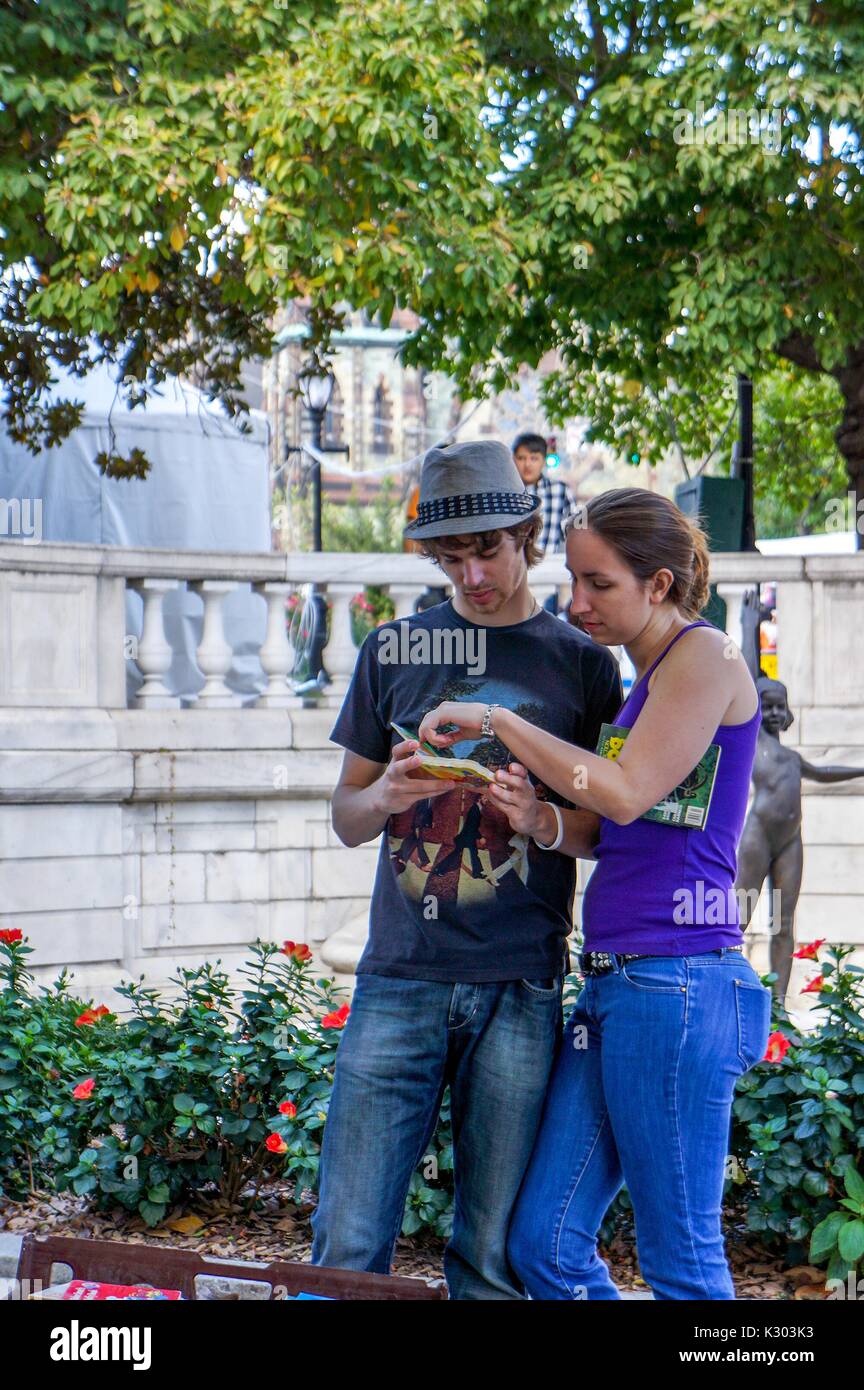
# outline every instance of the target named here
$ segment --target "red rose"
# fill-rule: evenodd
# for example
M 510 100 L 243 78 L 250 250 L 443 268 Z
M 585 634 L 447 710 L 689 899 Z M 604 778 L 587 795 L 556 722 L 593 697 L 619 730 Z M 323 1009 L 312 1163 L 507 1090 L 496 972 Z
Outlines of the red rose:
M 72 1093 L 74 1098 L 79 1099 L 84 1099 L 89 1098 L 95 1086 L 95 1082 L 93 1078 L 88 1078 L 74 1088 Z
M 285 1101 L 278 1106 L 279 1112 L 287 1116 L 292 1119 L 296 1117 L 297 1111 L 296 1104 L 291 1101 Z
M 810 942 L 793 953 L 793 957 L 804 960 L 811 960 L 816 958 L 818 951 L 825 943 L 825 938 Z
M 337 1010 L 325 1015 L 321 1022 L 321 1028 L 343 1028 L 350 1012 L 350 1006 L 346 1003 Z
M 0 931 L 0 943 L 11 944 L 22 940 L 22 931 L 19 929 L 4 929 Z
M 775 1031 L 769 1035 L 765 1057 L 761 1060 L 773 1063 L 780 1063 L 792 1045 L 786 1036 L 779 1031 Z
M 266 1148 L 273 1153 L 282 1153 L 287 1152 L 288 1146 L 278 1133 L 271 1133 L 266 1140 Z
M 817 993 L 822 991 L 824 987 L 824 979 L 822 975 L 818 975 L 812 979 L 801 989 L 800 993 L 805 993 L 812 992 Z

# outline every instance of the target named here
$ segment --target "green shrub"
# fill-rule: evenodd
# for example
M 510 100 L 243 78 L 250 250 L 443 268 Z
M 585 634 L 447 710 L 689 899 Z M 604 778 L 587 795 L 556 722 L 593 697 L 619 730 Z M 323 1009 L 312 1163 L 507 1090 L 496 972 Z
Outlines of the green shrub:
M 119 1204 L 156 1226 L 170 1209 L 207 1190 L 235 1203 L 244 1191 L 254 1200 L 262 1182 L 289 1175 L 297 1196 L 316 1188 L 321 1136 L 328 1108 L 335 1057 L 348 1006 L 340 1005 L 331 980 L 313 980 L 305 946 L 256 943 L 238 991 L 216 964 L 178 972 L 177 995 L 167 1000 L 138 982 L 117 987 L 128 1008 L 123 1019 L 73 997 L 65 970 L 52 986 L 34 993 L 19 932 L 0 934 L 0 1194 L 19 1199 L 38 1190 L 73 1190 L 104 1210 Z M 827 1277 L 841 1279 L 860 1267 L 864 1253 L 864 1024 L 860 967 L 847 964 L 850 948 L 833 948 L 820 968 L 816 1029 L 799 1034 L 778 1005 L 766 1059 L 739 1080 L 733 1110 L 732 1151 L 738 1170 L 726 1190 L 744 1204 L 748 1226 L 765 1244 L 786 1247 L 788 1262 L 828 1263 Z M 452 1229 L 453 1145 L 448 1092 L 435 1134 L 411 1182 L 402 1229 L 406 1235 L 425 1230 L 446 1238 Z M 600 1238 L 609 1241 L 619 1217 L 632 1209 L 624 1189 L 607 1212 Z M 569 1013 L 581 988 L 575 975 L 565 981 L 565 1014 Z
M 816 995 L 817 1026 L 811 1032 L 797 1033 L 782 1008 L 775 1005 L 775 1029 L 769 1041 L 768 1058 L 740 1079 L 733 1109 L 732 1151 L 740 1164 L 748 1227 L 767 1245 L 787 1246 L 788 1264 L 828 1262 L 827 1278 L 844 1278 L 860 1265 L 864 1253 L 864 1017 L 862 1013 L 862 968 L 846 963 L 851 947 L 832 947 L 807 989 Z M 804 947 L 805 958 L 816 958 L 813 947 Z
M 252 962 L 240 972 L 248 982 L 238 1000 L 225 972 L 208 964 L 177 974 L 178 996 L 165 1002 L 157 991 L 132 983 L 116 990 L 130 1005 L 131 1017 L 121 1021 L 110 1015 L 87 1019 L 82 1003 L 69 997 L 66 976 L 39 997 L 31 993 L 24 957 L 30 948 L 15 942 L 0 945 L 6 987 L 0 994 L 0 1085 L 0 1180 L 7 1195 L 21 1196 L 39 1186 L 89 1195 L 97 1207 L 121 1206 L 139 1213 L 151 1227 L 163 1219 L 168 1209 L 207 1187 L 234 1203 L 243 1189 L 287 1172 L 295 1181 L 296 1194 L 314 1186 L 342 1014 L 330 980 L 312 981 L 303 946 L 285 954 L 275 944 L 258 942 L 251 950 Z M 297 1108 L 284 1114 L 279 1105 Z
M 0 1021 L 0 1193 L 17 1198 L 54 1183 L 49 1176 L 65 1170 L 76 1161 L 79 1150 L 86 1141 L 89 1123 L 84 1107 L 71 1096 L 74 1085 L 88 1075 L 105 1037 L 104 1025 L 75 1026 L 86 1006 L 70 994 L 70 979 L 64 970 L 51 990 L 43 988 L 37 996 L 30 993 L 26 959 L 32 950 L 20 940 L 20 931 L 0 932 Z

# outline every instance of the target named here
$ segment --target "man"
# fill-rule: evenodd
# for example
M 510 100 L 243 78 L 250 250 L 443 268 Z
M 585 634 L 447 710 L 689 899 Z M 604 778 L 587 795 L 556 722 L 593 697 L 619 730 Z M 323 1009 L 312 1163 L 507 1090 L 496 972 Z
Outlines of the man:
M 515 439 L 512 447 L 514 459 L 520 475 L 529 493 L 540 498 L 542 525 L 539 546 L 541 554 L 546 555 L 563 552 L 565 548 L 564 524 L 569 515 L 575 511 L 577 506 L 576 500 L 571 490 L 562 480 L 550 478 L 545 471 L 547 454 L 546 441 L 540 434 L 522 433 Z
M 366 638 L 332 738 L 347 750 L 332 805 L 333 825 L 342 842 L 356 846 L 383 834 L 370 911 L 370 937 L 358 966 L 351 1011 L 337 1054 L 334 1085 L 322 1149 L 313 1263 L 388 1273 L 411 1177 L 434 1132 L 444 1092 L 450 1086 L 454 1150 L 455 1213 L 444 1265 L 451 1296 L 458 1299 L 520 1299 L 526 1296 L 506 1260 L 506 1229 L 539 1124 L 549 1072 L 562 1026 L 561 996 L 578 852 L 590 857 L 599 822 L 591 814 L 567 808 L 565 841 L 548 834 L 546 845 L 567 844 L 565 855 L 514 829 L 483 783 L 442 781 L 420 771 L 415 742 L 403 741 L 392 720 L 412 731 L 443 698 L 506 703 L 556 735 L 593 749 L 601 722 L 613 720 L 621 702 L 617 666 L 606 650 L 539 608 L 528 588 L 528 567 L 537 561 L 538 501 L 527 493 L 504 444 L 476 442 L 431 449 L 424 459 L 417 519 L 405 529 L 438 563 L 453 587 L 454 597 L 412 618 L 384 625 Z M 493 739 L 455 748 L 491 769 L 509 765 L 508 749 Z M 559 800 L 537 785 L 539 799 Z

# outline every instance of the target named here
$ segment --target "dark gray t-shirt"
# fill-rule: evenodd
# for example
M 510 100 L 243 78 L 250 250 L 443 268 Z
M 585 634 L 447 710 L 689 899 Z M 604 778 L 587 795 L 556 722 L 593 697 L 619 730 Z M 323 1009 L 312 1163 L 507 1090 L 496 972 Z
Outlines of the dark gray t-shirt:
M 382 839 L 370 911 L 370 936 L 356 972 L 461 983 L 555 976 L 566 964 L 565 938 L 571 930 L 576 861 L 558 852 L 540 850 L 530 837 L 517 833 L 479 787 L 466 785 L 390 817 Z M 382 625 L 366 638 L 331 740 L 373 762 L 386 763 L 401 737 L 389 725 L 393 719 L 415 734 L 424 715 L 446 699 L 502 704 L 550 733 L 589 750 L 595 749 L 601 723 L 613 721 L 622 701 L 618 666 L 608 651 L 571 626 L 543 610 L 519 625 L 481 628 L 458 615 L 449 600 L 411 618 Z M 458 743 L 451 751 L 495 768 L 515 759 L 498 739 Z M 532 777 L 542 797 L 565 807 L 571 805 Z

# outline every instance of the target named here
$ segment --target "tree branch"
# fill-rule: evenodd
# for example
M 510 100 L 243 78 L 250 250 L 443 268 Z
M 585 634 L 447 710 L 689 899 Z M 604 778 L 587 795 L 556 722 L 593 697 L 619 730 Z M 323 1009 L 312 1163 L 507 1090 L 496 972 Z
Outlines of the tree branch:
M 800 333 L 792 333 L 780 342 L 775 349 L 778 355 L 783 357 L 794 364 L 815 372 L 824 374 L 826 370 L 820 361 L 811 337 Z

